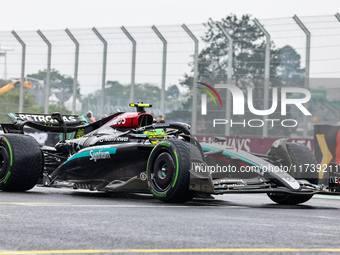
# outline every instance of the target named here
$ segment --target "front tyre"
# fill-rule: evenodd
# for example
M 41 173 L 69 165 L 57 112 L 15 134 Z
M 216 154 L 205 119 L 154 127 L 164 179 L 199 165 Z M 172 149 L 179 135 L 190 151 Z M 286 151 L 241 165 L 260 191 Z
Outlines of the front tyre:
M 0 190 L 7 191 L 25 191 L 33 188 L 37 183 L 42 174 L 43 168 L 43 156 L 40 147 L 36 140 L 32 137 L 24 135 L 12 134 L 6 134 L 4 135 L 0 135 Z
M 295 205 L 307 202 L 308 201 L 314 196 L 312 195 L 303 195 L 287 194 L 269 193 L 268 194 L 269 198 L 273 201 L 279 204 L 291 205 Z
M 287 149 L 291 159 L 292 163 L 296 167 L 290 167 L 291 169 L 295 169 L 295 172 L 290 173 L 296 180 L 302 179 L 306 180 L 313 184 L 318 184 L 318 171 L 316 171 L 317 162 L 313 153 L 310 149 L 302 144 L 298 143 L 287 143 Z M 271 200 L 279 204 L 294 205 L 304 203 L 311 199 L 313 196 L 313 194 L 309 195 L 282 194 L 273 193 L 269 193 L 268 195 Z
M 169 139 L 170 140 L 163 141 L 154 147 L 149 157 L 147 167 L 147 171 L 148 185 L 153 196 L 164 202 L 181 203 L 191 200 L 193 196 L 189 189 L 190 175 L 189 168 L 190 170 L 190 143 L 181 140 Z

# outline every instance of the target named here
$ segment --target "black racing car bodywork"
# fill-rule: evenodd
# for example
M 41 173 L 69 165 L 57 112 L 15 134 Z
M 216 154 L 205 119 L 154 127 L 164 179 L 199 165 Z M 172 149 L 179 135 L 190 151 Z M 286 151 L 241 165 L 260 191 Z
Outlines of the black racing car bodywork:
M 189 125 L 182 123 L 153 123 L 153 116 L 145 111 L 146 104 L 130 104 L 137 108 L 137 112 L 117 113 L 89 125 L 83 117 L 75 116 L 63 116 L 57 112 L 51 115 L 10 114 L 14 124 L 1 124 L 5 134 L 0 135 L 0 189 L 6 191 L 24 191 L 33 188 L 42 178 L 42 185 L 50 187 L 67 187 L 103 191 L 150 192 L 160 200 L 168 202 L 186 202 L 197 196 L 201 197 L 229 193 L 266 193 L 273 201 L 283 204 L 294 204 L 306 202 L 316 193 L 336 194 L 323 185 L 318 185 L 318 172 L 316 160 L 312 152 L 301 144 L 292 144 L 283 139 L 276 141 L 267 155 L 255 155 L 235 148 L 219 145 L 224 138 L 215 138 L 215 144 L 200 143 L 191 135 Z M 63 139 L 53 147 L 40 145 L 32 138 L 23 133 L 26 126 L 45 132 L 63 133 Z M 73 134 L 74 139 L 65 139 L 69 133 Z

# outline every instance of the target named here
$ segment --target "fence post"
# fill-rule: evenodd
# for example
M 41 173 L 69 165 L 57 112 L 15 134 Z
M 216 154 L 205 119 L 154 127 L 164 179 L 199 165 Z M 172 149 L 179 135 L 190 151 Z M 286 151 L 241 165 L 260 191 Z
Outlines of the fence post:
M 339 22 L 340 20 L 340 14 L 338 13 L 336 13 L 335 16 L 338 20 Z
M 166 40 L 155 26 L 153 24 L 152 28 L 159 38 L 163 43 L 163 53 L 162 72 L 162 76 L 161 95 L 161 102 L 160 109 L 161 115 L 164 115 L 165 95 L 165 89 L 166 75 L 166 71 L 167 53 L 167 42 Z
M 123 25 L 121 28 L 122 30 L 128 38 L 132 43 L 132 61 L 131 78 L 130 95 L 130 103 L 134 103 L 134 94 L 135 80 L 135 76 L 136 58 L 136 45 L 137 45 L 136 41 L 127 30 Z
M 20 114 L 23 110 L 23 102 L 24 96 L 23 98 L 24 92 L 23 94 L 24 90 L 25 66 L 26 47 L 26 45 L 23 41 L 17 34 L 13 29 L 12 33 L 14 36 L 22 46 L 22 55 L 21 72 L 21 78 L 20 89 L 19 106 L 19 112 Z
M 69 29 L 65 29 L 65 31 L 73 42 L 74 42 L 76 47 L 75 54 L 75 63 L 74 72 L 73 91 L 73 95 L 72 110 L 72 114 L 75 114 L 76 110 L 76 106 L 77 88 L 78 73 L 79 57 L 79 44 L 78 42 L 70 31 Z
M 49 99 L 50 89 L 50 85 L 51 77 L 50 79 L 51 63 L 51 57 L 52 45 L 40 30 L 36 31 L 39 35 L 44 41 L 47 44 L 48 48 L 47 67 L 46 81 L 45 88 L 45 109 L 44 113 L 47 114 L 48 114 L 49 110 Z
M 306 51 L 305 70 L 305 84 L 304 82 L 305 89 L 309 89 L 309 85 L 310 65 L 310 52 L 311 38 L 311 34 L 310 32 L 297 16 L 298 15 L 294 15 L 293 18 L 298 25 L 303 31 L 306 35 Z M 303 135 L 305 139 L 308 135 L 308 127 L 307 116 L 305 115 L 303 115 Z
M 263 32 L 266 38 L 265 62 L 264 86 L 264 102 L 263 106 L 264 110 L 267 110 L 269 106 L 269 89 L 270 69 L 270 48 L 271 46 L 270 35 L 259 21 L 258 21 L 255 17 L 254 22 L 259 29 Z M 264 137 L 268 137 L 268 125 L 266 120 L 268 116 L 263 116 L 264 123 L 262 135 Z
M 197 119 L 197 90 L 198 70 L 198 50 L 199 42 L 198 40 L 188 27 L 184 24 L 182 26 L 183 30 L 184 29 L 194 42 L 195 46 L 194 53 L 194 63 L 193 82 L 193 93 L 192 97 L 193 97 L 192 101 L 191 124 L 191 132 L 192 134 L 196 134 Z
M 104 46 L 103 53 L 103 62 L 102 81 L 102 87 L 101 92 L 100 116 L 103 116 L 104 112 L 105 100 L 105 92 L 106 74 L 107 55 L 107 43 L 105 39 L 103 37 L 94 26 L 92 29 L 93 31 L 102 42 Z
M 228 76 L 227 80 L 227 84 L 232 84 L 233 63 L 233 40 L 232 38 L 227 31 L 226 31 L 221 22 L 217 22 L 216 24 L 223 34 L 227 37 L 228 43 L 228 65 L 227 76 Z M 227 89 L 226 96 L 226 119 L 229 121 L 231 118 L 231 92 L 228 90 Z M 230 126 L 228 125 L 226 125 L 225 134 L 227 136 L 231 135 L 230 134 Z

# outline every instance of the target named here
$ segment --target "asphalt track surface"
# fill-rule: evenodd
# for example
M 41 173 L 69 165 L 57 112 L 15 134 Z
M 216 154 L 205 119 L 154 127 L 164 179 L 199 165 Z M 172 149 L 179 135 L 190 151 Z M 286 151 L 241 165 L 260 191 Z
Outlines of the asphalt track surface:
M 284 206 L 275 204 L 264 194 L 222 195 L 209 200 L 198 199 L 186 204 L 165 204 L 148 195 L 137 194 L 123 195 L 65 189 L 35 187 L 31 191 L 23 193 L 0 192 L 0 254 L 171 254 L 329 254 L 340 253 L 340 197 L 316 196 L 304 205 L 294 206 Z

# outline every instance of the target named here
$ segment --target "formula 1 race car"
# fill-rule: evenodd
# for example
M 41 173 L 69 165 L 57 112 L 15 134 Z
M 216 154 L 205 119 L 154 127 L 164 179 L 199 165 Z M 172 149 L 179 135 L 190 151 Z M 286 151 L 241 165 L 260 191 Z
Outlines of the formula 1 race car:
M 81 116 L 70 115 L 64 116 L 59 113 L 49 115 L 21 114 L 9 114 L 13 124 L 1 124 L 4 134 L 0 134 L 0 189 L 4 191 L 27 191 L 39 183 L 47 187 L 67 187 L 75 189 L 88 189 L 94 191 L 150 192 L 158 199 L 167 202 L 186 202 L 197 196 L 201 197 L 229 193 L 267 193 L 272 200 L 281 204 L 296 204 L 306 202 L 316 193 L 331 194 L 325 185 L 318 185 L 318 174 L 317 163 L 312 152 L 301 144 L 288 143 L 283 139 L 275 142 L 267 155 L 255 155 L 231 147 L 227 147 L 217 144 L 223 142 L 223 138 L 215 138 L 216 144 L 199 143 L 191 134 L 189 125 L 182 123 L 168 123 L 154 124 L 152 115 L 144 110 L 151 105 L 138 103 L 129 105 L 136 108 L 138 112 L 120 112 L 90 124 Z M 62 133 L 63 138 L 53 147 L 41 145 L 32 137 L 24 134 L 26 126 L 45 132 Z M 66 139 L 71 133 L 74 138 Z

